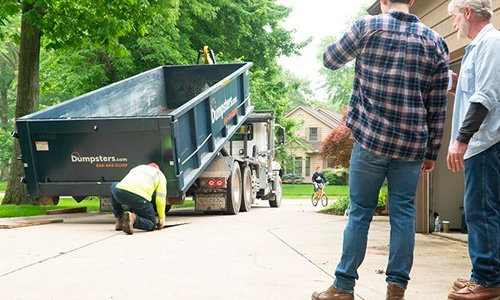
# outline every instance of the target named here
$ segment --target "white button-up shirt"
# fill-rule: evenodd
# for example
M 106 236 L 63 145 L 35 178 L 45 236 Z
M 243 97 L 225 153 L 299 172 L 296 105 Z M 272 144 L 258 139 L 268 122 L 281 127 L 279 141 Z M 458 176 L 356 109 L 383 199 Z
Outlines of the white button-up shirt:
M 452 134 L 450 146 L 455 142 L 459 134 L 459 132 L 471 103 L 479 103 L 488 109 L 488 113 L 479 130 L 474 134 L 469 143 L 468 149 L 465 155 L 465 159 L 469 158 L 484 151 L 500 141 L 500 31 L 497 30 L 490 24 L 483 28 L 473 41 L 466 48 L 466 52 L 462 60 L 461 70 L 459 75 L 455 99 L 452 126 Z

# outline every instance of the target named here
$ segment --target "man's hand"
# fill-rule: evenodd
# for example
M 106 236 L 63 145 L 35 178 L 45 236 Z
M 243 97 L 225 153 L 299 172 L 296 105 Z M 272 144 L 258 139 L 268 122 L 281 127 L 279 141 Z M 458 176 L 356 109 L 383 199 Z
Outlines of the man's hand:
M 464 164 L 464 156 L 467 150 L 468 146 L 469 145 L 458 141 L 455 141 L 451 148 L 449 150 L 447 157 L 447 167 L 454 172 L 460 171 L 463 168 Z
M 165 226 L 165 218 L 162 218 L 161 220 L 160 218 L 157 224 L 157 230 L 163 229 Z
M 447 90 L 447 94 L 448 93 L 452 95 L 455 95 L 456 93 L 457 84 L 458 80 L 458 74 L 454 72 L 452 74 L 452 85 L 451 89 Z
M 430 160 L 426 159 L 424 159 L 423 163 L 422 161 L 421 171 L 421 175 L 424 175 L 429 173 L 433 171 L 435 166 L 435 161 Z

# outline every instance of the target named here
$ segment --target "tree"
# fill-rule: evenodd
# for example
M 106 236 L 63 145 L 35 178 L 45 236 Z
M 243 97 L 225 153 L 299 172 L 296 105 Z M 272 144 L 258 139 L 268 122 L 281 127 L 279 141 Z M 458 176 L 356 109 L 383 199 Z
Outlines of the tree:
M 334 128 L 327 137 L 323 141 L 320 147 L 320 154 L 323 159 L 331 159 L 334 165 L 338 166 L 339 165 L 343 167 L 348 168 L 350 163 L 350 158 L 354 142 L 354 141 L 351 137 L 351 133 L 349 129 L 345 124 L 345 119 L 347 115 L 347 107 L 342 112 L 343 118 L 342 123 Z
M 32 112 L 42 107 L 54 104 L 160 65 L 193 63 L 197 50 L 207 44 L 216 50 L 219 61 L 254 61 L 254 72 L 259 74 L 259 80 L 252 84 L 253 101 L 257 108 L 278 108 L 278 120 L 283 116 L 287 102 L 287 87 L 283 82 L 282 71 L 275 61 L 278 56 L 296 53 L 305 45 L 292 42 L 291 33 L 280 26 L 280 22 L 289 15 L 290 9 L 277 5 L 275 0 L 247 0 L 243 1 L 219 0 L 178 0 L 134 1 L 122 0 L 110 2 L 97 2 L 90 0 L 32 0 L 8 1 L 5 5 L 0 1 L 0 25 L 4 24 L 7 16 L 18 14 L 22 8 L 22 23 L 19 78 L 16 109 L 16 118 Z M 13 169 L 4 203 L 20 203 L 27 194 L 17 182 L 23 170 L 16 159 L 19 153 L 19 147 L 16 140 L 12 157 Z M 43 79 L 41 86 L 42 96 L 39 100 L 39 76 Z M 39 64 L 44 66 L 44 72 L 39 73 Z M 277 86 L 271 86 L 270 82 L 275 82 Z M 43 56 L 39 63 L 40 52 Z
M 15 74 L 18 66 L 19 48 L 15 41 L 19 36 L 18 28 L 20 23 L 20 18 L 8 18 L 4 27 L 0 32 L 0 110 L 1 108 L 0 117 L 0 124 L 3 129 L 7 129 L 8 128 L 10 96 L 10 91 L 15 78 Z
M 146 33 L 146 24 L 151 20 L 148 16 L 152 10 L 167 9 L 178 9 L 178 2 L 174 0 L 152 1 L 140 0 L 136 1 L 118 0 L 112 2 L 85 0 L 76 1 L 70 0 L 20 0 L 18 1 L 3 1 L 0 6 L 0 24 L 5 24 L 6 19 L 10 16 L 22 13 L 21 25 L 18 80 L 15 117 L 18 118 L 37 110 L 39 105 L 39 59 L 42 46 L 42 35 L 46 49 L 58 49 L 68 47 L 78 48 L 82 39 L 92 41 L 96 44 L 100 44 L 110 51 L 118 53 L 119 47 L 118 38 L 132 32 Z M 27 197 L 26 185 L 19 183 L 19 178 L 24 172 L 22 163 L 16 160 L 20 153 L 19 142 L 15 139 L 12 153 L 11 168 L 6 194 L 3 203 L 8 204 L 36 203 L 35 199 Z
M 345 106 L 349 104 L 353 86 L 355 66 L 355 62 L 351 61 L 340 69 L 332 72 L 331 70 L 324 68 L 320 69 L 320 73 L 325 76 L 326 80 L 322 87 L 327 91 L 328 100 L 332 102 L 335 109 L 338 111 L 342 110 Z M 367 9 L 370 3 L 365 3 L 355 15 L 353 16 L 346 22 L 345 27 L 342 31 L 346 31 L 354 22 L 367 14 Z M 319 47 L 320 51 L 318 58 L 319 60 L 323 61 L 323 52 L 327 45 L 339 39 L 342 35 L 333 36 L 322 39 Z

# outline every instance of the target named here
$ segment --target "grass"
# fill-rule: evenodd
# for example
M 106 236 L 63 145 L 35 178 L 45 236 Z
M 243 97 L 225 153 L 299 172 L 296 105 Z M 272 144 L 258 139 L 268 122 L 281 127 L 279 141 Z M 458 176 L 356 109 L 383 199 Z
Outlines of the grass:
M 0 181 L 0 192 L 3 193 L 5 192 L 7 185 L 7 181 Z
M 310 199 L 313 192 L 313 184 L 282 184 L 282 197 L 285 199 Z M 341 196 L 347 196 L 350 188 L 346 185 L 328 185 L 325 187 L 325 191 L 329 198 L 338 198 Z M 387 192 L 387 185 L 383 185 L 381 190 Z
M 313 184 L 283 184 L 282 189 L 282 197 L 285 199 L 310 199 L 313 192 Z M 328 185 L 325 187 L 325 191 L 328 196 L 336 197 L 346 195 L 348 194 L 348 186 L 342 186 Z
M 63 209 L 86 206 L 88 211 L 99 211 L 99 200 L 96 198 L 90 198 L 78 203 L 71 197 L 65 198 L 61 198 L 59 204 L 56 206 L 49 206 L 27 205 L 1 205 L 4 197 L 0 197 L 0 218 L 17 217 L 44 215 L 47 210 L 59 209 Z M 172 209 L 184 207 L 194 207 L 194 200 L 187 200 L 181 205 L 173 205 Z M 1 189 L 0 192 L 4 192 Z
M 99 211 L 99 200 L 85 200 L 79 203 L 77 203 L 74 199 L 70 198 L 61 198 L 59 204 L 56 206 L 48 206 L 26 205 L 4 205 L 0 206 L 0 218 L 13 217 L 33 216 L 40 215 L 44 215 L 46 210 L 61 209 L 65 209 L 69 208 L 87 206 L 87 211 Z M 2 197 L 0 202 L 0 204 L 3 200 L 3 197 Z

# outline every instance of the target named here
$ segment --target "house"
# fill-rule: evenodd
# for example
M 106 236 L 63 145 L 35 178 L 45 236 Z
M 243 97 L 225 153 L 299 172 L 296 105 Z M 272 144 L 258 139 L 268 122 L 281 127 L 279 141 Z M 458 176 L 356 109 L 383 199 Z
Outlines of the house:
M 446 124 L 445 124 L 442 148 L 437 161 L 435 170 L 431 174 L 421 177 L 417 192 L 416 202 L 417 206 L 416 225 L 417 232 L 427 233 L 431 231 L 434 219 L 433 212 L 438 212 L 442 220 L 450 221 L 450 228 L 461 228 L 462 220 L 461 208 L 463 204 L 464 190 L 464 181 L 462 172 L 453 173 L 447 169 L 446 158 L 451 136 L 451 118 L 453 110 L 454 98 L 450 95 L 448 99 Z M 453 19 L 448 13 L 449 0 L 420 0 L 415 2 L 410 11 L 419 17 L 422 22 L 436 31 L 444 37 L 450 52 L 451 69 L 458 73 L 460 69 L 461 60 L 465 52 L 465 47 L 470 41 L 457 39 L 456 30 L 452 27 Z M 498 29 L 500 25 L 500 0 L 492 0 L 494 13 L 492 20 L 493 25 Z M 367 11 L 371 14 L 380 14 L 380 2 L 376 1 Z
M 292 145 L 288 147 L 287 152 L 292 158 L 292 162 L 284 164 L 287 173 L 301 174 L 304 182 L 309 182 L 314 171 L 319 165 L 322 169 L 334 167 L 319 156 L 319 149 L 322 141 L 330 132 L 333 128 L 342 123 L 342 115 L 332 111 L 322 108 L 314 109 L 303 106 L 298 106 L 286 115 L 285 118 L 290 118 L 303 123 L 302 127 L 295 134 L 303 139 L 299 141 L 294 141 Z

